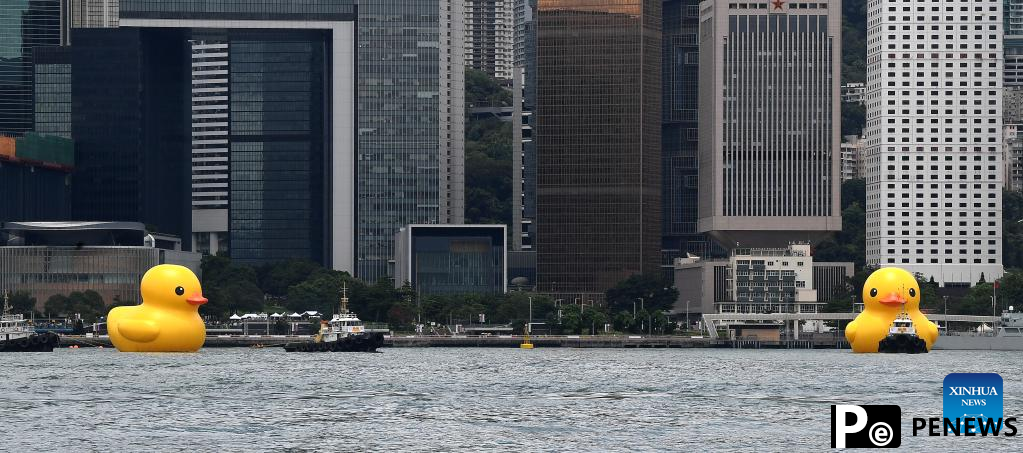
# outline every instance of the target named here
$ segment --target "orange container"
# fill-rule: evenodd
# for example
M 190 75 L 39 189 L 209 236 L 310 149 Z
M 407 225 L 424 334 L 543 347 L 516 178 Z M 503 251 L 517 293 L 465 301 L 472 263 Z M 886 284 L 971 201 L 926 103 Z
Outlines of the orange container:
M 0 155 L 3 155 L 11 157 L 15 156 L 16 143 L 14 138 L 10 137 L 0 136 Z

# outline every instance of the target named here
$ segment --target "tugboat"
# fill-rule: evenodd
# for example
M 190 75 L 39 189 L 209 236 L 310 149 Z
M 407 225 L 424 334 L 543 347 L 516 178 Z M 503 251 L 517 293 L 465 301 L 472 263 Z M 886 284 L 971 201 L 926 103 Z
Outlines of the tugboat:
M 912 320 L 907 313 L 904 311 L 897 315 L 891 326 L 887 337 L 880 341 L 878 347 L 878 352 L 883 353 L 907 353 L 911 354 L 924 353 L 928 352 L 925 341 L 921 338 L 917 336 Z
M 59 337 L 51 332 L 39 334 L 29 327 L 24 319 L 23 315 L 10 313 L 9 299 L 5 290 L 3 310 L 0 316 L 0 352 L 50 352 L 59 344 Z
M 288 343 L 284 345 L 284 349 L 289 352 L 376 352 L 377 348 L 383 345 L 383 334 L 365 332 L 365 328 L 361 320 L 353 313 L 348 310 L 347 286 L 342 288 L 339 313 L 334 315 L 330 321 L 321 321 L 321 328 L 312 343 Z

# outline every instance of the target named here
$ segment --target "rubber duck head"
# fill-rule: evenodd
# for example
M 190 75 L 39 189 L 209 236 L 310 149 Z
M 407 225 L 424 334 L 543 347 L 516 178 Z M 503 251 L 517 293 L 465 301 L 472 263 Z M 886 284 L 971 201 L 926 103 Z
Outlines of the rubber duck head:
M 151 305 L 166 309 L 172 309 L 186 311 L 197 311 L 199 306 L 209 301 L 203 296 L 201 285 L 195 274 L 188 268 L 176 265 L 158 265 L 146 272 L 141 281 L 141 292 L 144 305 Z
M 921 294 L 919 285 L 914 275 L 900 268 L 892 267 L 886 267 L 875 271 L 866 279 L 862 292 L 862 299 L 866 310 L 878 310 L 899 312 L 919 310 Z

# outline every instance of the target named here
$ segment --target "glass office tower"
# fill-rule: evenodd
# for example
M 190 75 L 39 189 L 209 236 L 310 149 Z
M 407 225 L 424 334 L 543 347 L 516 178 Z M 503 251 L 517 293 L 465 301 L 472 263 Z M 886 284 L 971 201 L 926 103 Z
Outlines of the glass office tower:
M 684 257 L 689 253 L 704 257 L 708 255 L 708 243 L 706 237 L 697 231 L 698 210 L 697 206 L 698 188 L 698 75 L 699 46 L 698 42 L 699 0 L 665 0 L 663 4 L 662 117 L 663 217 L 662 264 L 671 275 L 673 258 Z
M 324 55 L 326 33 L 322 31 L 278 31 L 236 31 L 231 34 L 230 45 L 230 246 L 232 258 L 241 262 L 258 263 L 300 258 L 322 262 L 324 183 Z
M 358 157 L 357 276 L 370 282 L 393 274 L 394 234 L 408 224 L 461 223 L 463 218 L 464 154 L 464 51 L 461 2 L 446 0 L 373 0 L 360 3 L 358 9 L 359 48 L 358 53 Z
M 0 135 L 18 136 L 33 129 L 33 52 L 36 47 L 58 46 L 62 43 L 61 20 L 61 0 L 0 0 Z
M 539 0 L 537 20 L 537 227 L 537 278 L 540 291 L 600 299 L 606 289 L 634 274 L 659 272 L 661 236 L 661 0 Z

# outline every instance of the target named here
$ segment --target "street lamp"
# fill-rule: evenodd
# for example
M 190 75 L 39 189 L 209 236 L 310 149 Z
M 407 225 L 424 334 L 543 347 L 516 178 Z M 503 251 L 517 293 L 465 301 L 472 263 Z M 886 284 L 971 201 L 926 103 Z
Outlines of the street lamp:
M 528 297 L 529 303 L 529 322 L 527 325 L 527 333 L 531 334 L 532 318 L 532 297 L 530 296 Z
M 690 300 L 686 299 L 686 328 L 687 332 L 689 330 L 690 322 Z

